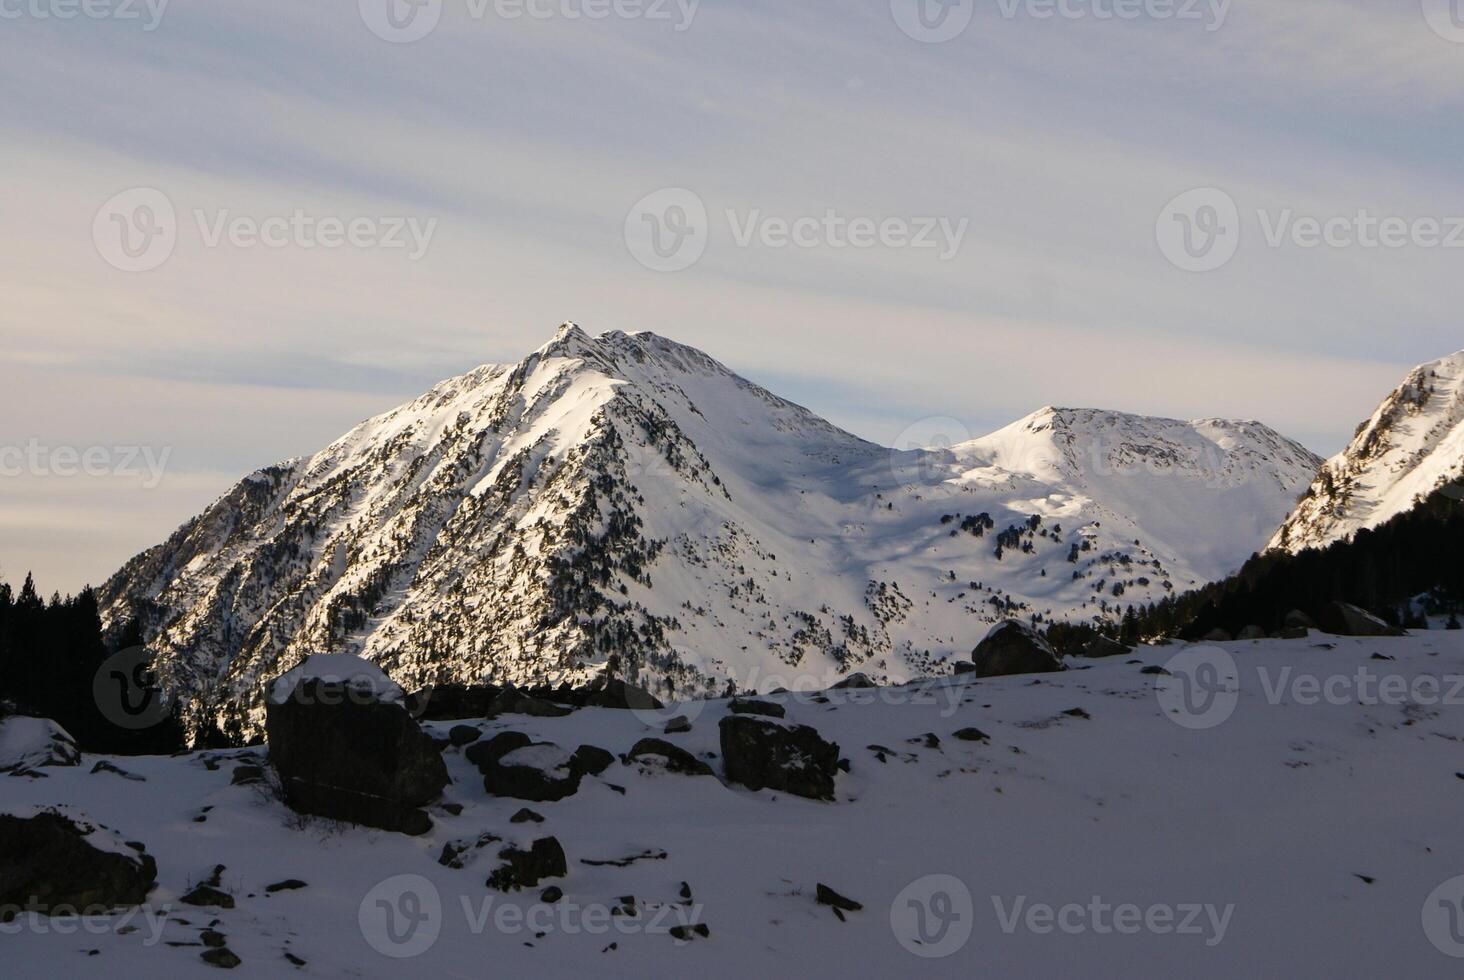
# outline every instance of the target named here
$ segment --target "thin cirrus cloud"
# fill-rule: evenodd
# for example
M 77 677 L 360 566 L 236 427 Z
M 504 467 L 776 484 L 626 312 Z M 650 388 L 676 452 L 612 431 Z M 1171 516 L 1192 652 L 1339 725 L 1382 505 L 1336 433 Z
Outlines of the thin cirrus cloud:
M 1265 248 L 1254 213 L 1464 215 L 1456 118 L 1464 90 L 1464 49 L 1430 30 L 1416 2 L 1235 1 L 1218 31 L 1176 22 L 1041 19 L 982 3 L 967 33 L 943 45 L 920 44 L 898 31 L 887 4 L 702 2 L 688 31 L 646 21 L 469 18 L 467 2 L 446 1 L 439 29 L 415 44 L 387 45 L 365 29 L 355 3 L 218 5 L 172 0 L 157 31 L 101 21 L 8 21 L 0 42 L 0 83 L 27 96 L 0 104 L 0 206 L 13 233 L 0 238 L 7 301 L 0 309 L 0 366 L 16 380 L 0 392 L 12 442 L 170 446 L 164 484 L 149 491 L 116 480 L 12 481 L 0 503 L 0 566 L 10 578 L 34 566 L 48 589 L 98 581 L 254 467 L 319 448 L 352 424 L 480 362 L 517 360 L 567 318 L 595 329 L 649 329 L 701 347 L 756 380 L 867 437 L 888 443 L 924 416 L 954 416 L 977 435 L 1045 404 L 1085 404 L 1164 415 L 1256 417 L 1324 452 L 1335 451 L 1406 367 L 1460 347 L 1455 315 L 1464 297 L 1453 251 Z M 435 222 L 429 251 L 417 262 L 387 251 L 204 247 L 192 211 L 264 217 L 298 209 L 317 215 L 410 215 Z M 949 262 L 918 250 L 738 247 L 730 218 L 819 216 L 830 210 L 847 217 L 938 217 L 968 223 L 960 248 Z M 1221 271 L 1197 276 L 1170 267 L 1155 244 L 1155 218 L 1175 194 L 1203 185 L 1225 188 L 1249 223 L 1239 255 Z M 110 196 L 135 185 L 162 189 L 180 212 L 179 246 L 163 268 L 130 276 L 103 263 L 89 236 L 93 215 Z M 654 274 L 632 260 L 621 233 L 630 206 L 660 187 L 692 188 L 712 218 L 706 257 L 684 273 Z

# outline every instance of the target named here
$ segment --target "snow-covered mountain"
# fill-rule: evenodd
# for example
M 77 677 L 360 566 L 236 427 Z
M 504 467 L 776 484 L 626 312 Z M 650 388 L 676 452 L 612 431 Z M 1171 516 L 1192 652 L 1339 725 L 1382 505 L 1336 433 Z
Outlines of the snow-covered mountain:
M 1087 620 L 1225 575 L 1266 542 L 1321 461 L 1257 422 L 1174 422 L 1091 410 L 1045 409 L 987 437 L 942 450 L 892 451 L 866 442 L 737 376 L 703 353 L 649 333 L 591 336 L 567 323 L 550 343 L 515 366 L 488 365 L 440 384 L 419 399 L 359 426 L 320 453 L 253 473 L 165 542 L 130 561 L 102 590 L 104 618 L 113 632 L 138 619 L 168 690 L 181 697 L 194 731 L 218 722 L 234 735 L 260 730 L 259 682 L 317 652 L 353 652 L 379 663 L 406 685 L 484 678 L 521 683 L 583 681 L 617 657 L 619 670 L 662 693 L 684 697 L 719 690 L 730 680 L 745 688 L 823 684 L 857 669 L 890 681 L 948 671 L 1002 615 Z
M 1271 547 L 1295 552 L 1325 546 L 1382 523 L 1413 508 L 1417 502 L 1464 475 L 1464 355 L 1464 351 L 1415 368 L 1360 427 L 1348 448 L 1325 463 L 1305 495 L 1271 541 Z

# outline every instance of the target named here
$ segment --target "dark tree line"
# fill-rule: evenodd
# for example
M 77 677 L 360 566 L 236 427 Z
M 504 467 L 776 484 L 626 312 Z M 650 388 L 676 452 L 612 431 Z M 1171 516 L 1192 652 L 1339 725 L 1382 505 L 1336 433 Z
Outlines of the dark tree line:
M 96 678 L 113 652 L 103 640 L 96 593 L 89 586 L 74 596 L 52 595 L 49 600 L 42 600 L 29 574 L 18 592 L 0 581 L 0 714 L 6 711 L 49 718 L 63 726 L 84 750 L 112 754 L 167 753 L 183 746 L 181 728 L 172 718 L 140 730 L 113 725 L 94 693 Z M 134 627 L 124 630 L 115 650 L 142 645 Z
M 1424 595 L 1431 612 L 1454 614 L 1464 607 L 1464 505 L 1458 484 L 1432 494 L 1411 510 L 1374 529 L 1359 531 L 1352 539 L 1293 555 L 1282 552 L 1254 555 L 1235 576 L 1138 610 L 1135 622 L 1125 622 L 1125 631 L 1148 637 L 1165 635 L 1196 639 L 1219 627 L 1233 634 L 1252 624 L 1273 632 L 1279 629 L 1288 613 L 1297 609 L 1312 616 L 1332 601 L 1346 602 L 1368 610 L 1395 625 L 1418 626 L 1410 601 Z

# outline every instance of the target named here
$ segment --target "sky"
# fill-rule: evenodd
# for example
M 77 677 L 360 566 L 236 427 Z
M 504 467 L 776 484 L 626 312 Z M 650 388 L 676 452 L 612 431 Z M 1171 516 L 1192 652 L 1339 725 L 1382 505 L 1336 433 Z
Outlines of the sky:
M 1464 305 L 1464 0 L 411 0 L 0 0 L 0 577 L 63 592 L 101 581 L 256 467 L 317 450 L 350 427 L 480 363 L 518 361 L 571 319 L 591 332 L 650 330 L 701 348 L 750 378 L 863 436 L 893 445 L 940 416 L 979 436 L 1047 404 L 1262 421 L 1325 455 L 1335 452 L 1410 367 L 1464 347 L 1457 313 Z

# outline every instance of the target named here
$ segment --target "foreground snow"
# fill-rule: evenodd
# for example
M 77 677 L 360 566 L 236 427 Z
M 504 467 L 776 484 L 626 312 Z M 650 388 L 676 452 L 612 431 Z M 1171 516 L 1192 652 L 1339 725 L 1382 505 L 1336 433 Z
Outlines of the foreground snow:
M 562 803 L 529 804 L 546 822 L 511 824 L 523 802 L 490 797 L 458 749 L 446 753 L 462 815 L 434 812 L 435 831 L 418 839 L 295 817 L 263 787 L 230 786 L 231 761 L 211 772 L 204 761 L 256 751 L 111 760 L 147 782 L 89 773 L 95 758 L 40 779 L 0 778 L 0 811 L 67 803 L 156 856 L 160 883 L 152 898 L 167 920 L 119 916 L 61 936 L 54 921 L 22 919 L 3 927 L 5 977 L 211 975 L 192 942 L 215 918 L 247 974 L 327 976 L 759 976 L 1455 976 L 1459 965 L 1429 939 L 1448 947 L 1446 900 L 1464 898 L 1464 884 L 1432 894 L 1464 870 L 1464 838 L 1459 832 L 1464 715 L 1453 678 L 1464 676 L 1464 633 L 1436 632 L 1380 641 L 1333 638 L 1151 648 L 1064 674 L 991 680 L 944 679 L 935 687 L 829 692 L 830 703 L 788 700 L 788 717 L 838 741 L 851 764 L 833 805 L 728 788 L 716 780 L 615 764 Z M 715 752 L 723 701 L 652 713 L 587 709 L 561 719 L 502 718 L 484 730 L 515 729 L 570 749 L 587 742 L 621 753 L 677 712 L 690 715 L 694 731 L 668 739 L 698 754 Z M 553 834 L 570 858 L 562 903 L 535 911 L 539 889 L 504 896 L 483 887 L 502 844 L 489 845 L 462 871 L 437 864 L 444 843 L 488 833 L 515 843 Z M 192 909 L 177 899 L 221 863 L 236 909 Z M 1232 662 L 1237 680 L 1186 708 L 1180 678 L 1227 679 Z M 864 905 L 842 922 L 813 898 L 819 882 Z M 665 930 L 690 921 L 708 924 L 710 936 L 679 944 Z M 264 886 L 294 877 L 308 886 L 267 895 Z M 582 864 L 657 853 L 624 867 Z M 952 737 L 969 726 L 990 735 L 984 743 Z M 609 917 L 631 895 L 639 915 Z M 1167 664 L 1175 678 L 1141 673 L 1142 666 Z M 690 885 L 692 905 L 679 905 L 681 882 Z M 384 931 L 386 910 L 397 916 L 397 933 Z

